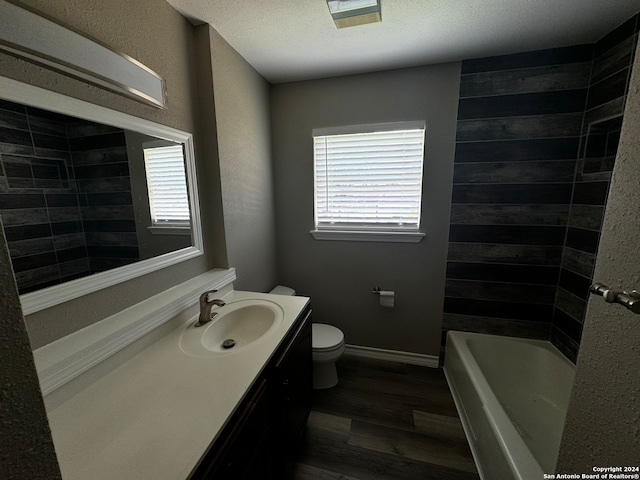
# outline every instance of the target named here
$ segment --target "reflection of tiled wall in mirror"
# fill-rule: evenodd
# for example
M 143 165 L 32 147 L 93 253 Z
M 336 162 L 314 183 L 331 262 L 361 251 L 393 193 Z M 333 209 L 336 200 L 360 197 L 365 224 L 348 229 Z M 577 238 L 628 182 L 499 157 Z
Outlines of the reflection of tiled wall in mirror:
M 0 209 L 20 293 L 25 293 L 137 260 L 138 256 L 133 217 L 126 149 L 122 130 L 77 120 L 61 115 L 0 100 Z
M 71 155 L 80 205 L 83 229 L 86 240 L 91 274 L 131 263 L 139 259 L 138 247 L 132 202 L 130 175 L 124 130 L 84 121 L 75 120 L 67 125 Z

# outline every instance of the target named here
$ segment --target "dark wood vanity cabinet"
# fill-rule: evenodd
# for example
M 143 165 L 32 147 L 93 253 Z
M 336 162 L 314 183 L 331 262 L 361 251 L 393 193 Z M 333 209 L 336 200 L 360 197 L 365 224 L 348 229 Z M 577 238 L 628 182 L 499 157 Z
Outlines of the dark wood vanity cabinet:
M 301 444 L 301 439 L 311 407 L 313 382 L 312 358 L 311 311 L 307 309 L 302 316 L 300 323 L 296 325 L 284 346 L 274 358 L 271 374 L 272 381 L 277 388 L 274 397 L 274 412 L 279 420 L 279 424 L 276 430 L 279 437 L 277 443 L 279 447 L 282 464 L 281 478 L 285 479 L 290 478 L 293 465 Z
M 293 464 L 311 407 L 312 378 L 311 310 L 308 305 L 297 319 L 263 371 L 207 453 L 192 473 L 188 480 L 283 480 L 290 478 Z
M 270 419 L 270 404 L 268 396 L 268 380 L 262 379 L 249 397 L 243 404 L 237 416 L 223 432 L 223 436 L 216 443 L 192 478 L 203 479 L 234 480 L 270 478 L 271 473 L 275 468 L 266 452 L 269 445 Z

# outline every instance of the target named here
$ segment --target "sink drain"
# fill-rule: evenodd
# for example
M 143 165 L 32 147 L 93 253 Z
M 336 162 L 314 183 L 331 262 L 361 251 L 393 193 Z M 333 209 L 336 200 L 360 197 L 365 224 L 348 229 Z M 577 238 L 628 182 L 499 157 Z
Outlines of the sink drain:
M 222 343 L 222 347 L 225 349 L 229 349 L 234 347 L 236 343 L 235 340 L 231 339 L 227 339 Z

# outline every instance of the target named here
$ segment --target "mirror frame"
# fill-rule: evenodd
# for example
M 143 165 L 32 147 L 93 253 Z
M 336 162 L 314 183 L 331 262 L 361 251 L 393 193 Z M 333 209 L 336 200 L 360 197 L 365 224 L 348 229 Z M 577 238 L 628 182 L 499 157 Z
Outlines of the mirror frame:
M 137 132 L 183 144 L 190 205 L 192 246 L 126 265 L 25 294 L 20 296 L 23 312 L 27 315 L 164 268 L 204 254 L 193 140 L 192 134 L 113 110 L 38 87 L 0 76 L 0 98 L 34 107 Z

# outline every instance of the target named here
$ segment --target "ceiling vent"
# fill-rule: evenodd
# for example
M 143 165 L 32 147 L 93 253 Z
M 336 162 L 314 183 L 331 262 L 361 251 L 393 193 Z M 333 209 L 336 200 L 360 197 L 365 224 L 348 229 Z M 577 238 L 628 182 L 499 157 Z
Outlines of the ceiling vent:
M 337 28 L 343 28 L 373 23 L 381 21 L 381 13 L 380 0 L 326 0 L 332 17 Z

